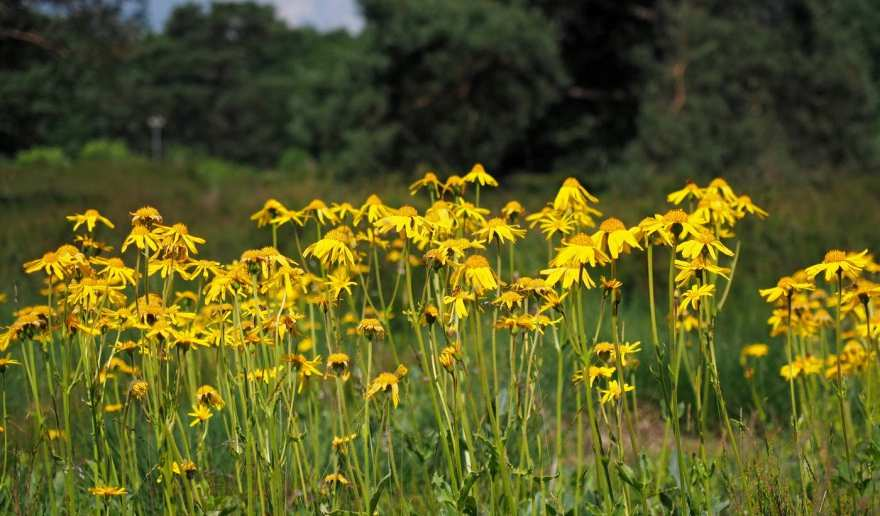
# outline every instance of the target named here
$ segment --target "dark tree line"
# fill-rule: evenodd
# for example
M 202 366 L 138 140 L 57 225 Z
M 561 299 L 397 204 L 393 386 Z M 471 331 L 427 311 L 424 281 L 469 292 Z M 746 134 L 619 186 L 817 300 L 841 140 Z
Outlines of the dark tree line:
M 871 0 L 783 0 L 771 3 L 752 0 L 360 0 L 365 29 L 357 35 L 286 26 L 269 5 L 250 3 L 189 4 L 176 8 L 160 31 L 148 30 L 144 0 L 6 0 L 0 8 L 0 153 L 10 155 L 32 146 L 51 145 L 73 149 L 94 138 L 119 138 L 140 151 L 149 148 L 148 115 L 163 114 L 167 142 L 225 159 L 261 166 L 310 160 L 325 170 L 348 174 L 393 170 L 411 171 L 419 165 L 458 170 L 477 160 L 499 170 L 654 171 L 696 176 L 735 172 L 789 174 L 826 167 L 872 171 L 878 146 L 878 85 L 880 81 L 880 4 Z

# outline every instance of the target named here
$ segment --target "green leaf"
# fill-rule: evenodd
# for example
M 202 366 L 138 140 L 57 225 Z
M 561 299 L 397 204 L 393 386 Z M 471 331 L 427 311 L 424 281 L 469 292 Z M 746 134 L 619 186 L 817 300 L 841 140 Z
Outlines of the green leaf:
M 369 507 L 369 514 L 373 514 L 375 511 L 382 493 L 387 486 L 391 478 L 391 473 L 388 473 L 380 480 L 375 491 L 370 500 Z
M 465 508 L 468 504 L 468 499 L 473 497 L 469 497 L 469 493 L 474 483 L 477 481 L 484 471 L 483 469 L 476 471 L 470 471 L 465 478 L 461 488 L 459 491 L 456 506 L 459 511 L 465 512 Z

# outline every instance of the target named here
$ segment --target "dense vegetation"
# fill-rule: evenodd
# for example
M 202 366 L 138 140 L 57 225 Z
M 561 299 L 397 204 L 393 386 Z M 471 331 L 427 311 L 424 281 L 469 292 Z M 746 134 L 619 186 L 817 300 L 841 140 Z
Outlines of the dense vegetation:
M 202 2 L 178 6 L 161 28 L 148 23 L 144 0 L 6 0 L 0 11 L 0 512 L 49 513 L 593 514 L 848 514 L 880 512 L 880 368 L 880 269 L 879 246 L 880 4 L 869 0 L 586 0 L 359 0 L 365 28 L 357 34 L 290 27 L 264 2 Z M 161 156 L 146 121 L 163 116 Z
M 351 274 L 372 263 L 367 297 L 362 287 L 340 293 L 339 303 L 329 316 L 342 334 L 321 331 L 320 297 L 290 293 L 297 300 L 294 315 L 313 313 L 293 327 L 296 336 L 285 337 L 285 354 L 297 351 L 310 361 L 342 348 L 355 361 L 351 364 L 351 381 L 342 384 L 349 407 L 359 407 L 372 372 L 380 367 L 391 372 L 401 360 L 409 370 L 401 391 L 401 405 L 387 429 L 394 440 L 396 460 L 381 455 L 387 435 L 374 433 L 384 425 L 381 414 L 370 425 L 372 451 L 358 451 L 358 460 L 374 460 L 372 474 L 345 469 L 355 466 L 343 459 L 325 455 L 326 444 L 317 436 L 341 434 L 338 424 L 362 427 L 363 419 L 336 419 L 332 378 L 310 386 L 292 410 L 278 406 L 271 413 L 284 418 L 282 427 L 301 418 L 309 436 L 298 459 L 288 455 L 290 449 L 267 461 L 245 457 L 228 448 L 240 436 L 228 433 L 239 425 L 250 407 L 280 400 L 238 384 L 240 367 L 268 369 L 279 359 L 260 350 L 269 340 L 251 344 L 259 360 L 251 365 L 221 366 L 213 361 L 218 347 L 192 350 L 190 367 L 176 360 L 159 362 L 164 374 L 184 374 L 185 384 L 163 387 L 163 397 L 139 405 L 126 400 L 130 382 L 143 380 L 151 355 L 142 353 L 163 341 L 147 335 L 159 326 L 122 326 L 91 341 L 84 325 L 93 320 L 90 305 L 71 310 L 64 325 L 36 326 L 39 335 L 24 332 L 35 306 L 47 305 L 44 276 L 39 272 L 22 275 L 21 263 L 36 264 L 72 250 L 58 244 L 69 240 L 71 224 L 88 218 L 86 206 L 101 206 L 101 213 L 117 224 L 111 229 L 100 222 L 94 233 L 81 224 L 73 241 L 76 246 L 109 242 L 113 249 L 84 248 L 90 267 L 63 265 L 64 281 L 55 282 L 55 310 L 66 310 L 67 288 L 75 289 L 90 271 L 103 270 L 105 260 L 119 253 L 120 245 L 138 233 L 119 221 L 127 221 L 134 205 L 154 204 L 160 207 L 164 221 L 191 220 L 187 230 L 207 241 L 198 244 L 199 255 L 182 257 L 178 263 L 162 258 L 168 251 L 157 250 L 149 257 L 152 273 L 148 282 L 144 270 L 146 256 L 130 240 L 120 270 L 137 270 L 138 285 L 122 290 L 128 298 L 148 289 L 163 293 L 165 308 L 185 317 L 166 320 L 179 339 L 180 332 L 194 330 L 201 343 L 216 329 L 225 327 L 202 309 L 194 327 L 186 314 L 193 310 L 192 296 L 206 296 L 210 287 L 199 286 L 188 270 L 196 264 L 215 259 L 230 266 L 211 274 L 219 285 L 241 260 L 259 259 L 253 254 L 274 240 L 280 256 L 291 258 L 314 272 L 302 278 L 316 296 L 324 283 L 340 277 L 332 264 L 303 255 L 320 234 L 359 232 L 387 226 L 367 223 L 362 214 L 376 203 L 366 198 L 369 192 L 380 192 L 386 217 L 398 216 L 396 207 L 412 202 L 431 221 L 442 204 L 411 197 L 404 187 L 409 181 L 390 173 L 380 179 L 332 182 L 314 175 L 290 181 L 288 172 L 241 169 L 220 160 L 179 160 L 157 164 L 136 156 L 121 157 L 120 146 L 100 141 L 88 143 L 90 157 L 46 164 L 54 159 L 36 151 L 20 163 L 0 167 L 4 179 L 0 217 L 7 222 L 0 234 L 3 253 L 0 281 L 6 304 L 0 304 L 0 316 L 7 325 L 0 332 L 8 363 L 5 375 L 9 385 L 5 425 L 8 467 L 3 477 L 9 487 L 4 507 L 21 514 L 32 507 L 65 507 L 71 513 L 88 507 L 114 512 L 134 509 L 137 512 L 159 511 L 156 502 L 206 510 L 276 511 L 278 507 L 305 510 L 305 505 L 364 511 L 376 492 L 378 507 L 387 512 L 461 510 L 508 511 L 511 501 L 504 494 L 489 498 L 513 479 L 517 499 L 514 503 L 533 512 L 567 511 L 578 507 L 588 511 L 629 506 L 635 511 L 665 512 L 677 506 L 785 513 L 810 506 L 822 513 L 870 508 L 876 468 L 871 450 L 880 444 L 870 433 L 875 368 L 866 368 L 874 354 L 861 355 L 858 369 L 847 372 L 852 418 L 849 435 L 859 443 L 851 462 L 827 461 L 834 453 L 843 458 L 834 382 L 808 376 L 799 403 L 813 408 L 799 425 L 808 467 L 823 468 L 801 493 L 789 418 L 788 384 L 777 373 L 789 360 L 784 337 L 778 334 L 778 315 L 759 298 L 758 290 L 776 284 L 780 270 L 820 261 L 824 249 L 835 246 L 857 249 L 880 245 L 873 229 L 880 223 L 872 205 L 880 178 L 869 176 L 812 184 L 776 185 L 772 180 L 743 183 L 770 218 L 737 224 L 735 237 L 723 231 L 725 243 L 736 250 L 735 281 L 731 282 L 723 313 L 708 319 L 716 355 L 711 360 L 721 382 L 730 428 L 715 407 L 714 394 L 702 401 L 702 417 L 696 417 L 696 391 L 701 373 L 682 370 L 678 392 L 682 420 L 680 431 L 692 484 L 685 499 L 677 479 L 668 392 L 662 388 L 669 357 L 655 354 L 664 349 L 669 353 L 665 330 L 653 339 L 644 250 L 589 271 L 596 282 L 612 274 L 624 282 L 615 289 L 619 305 L 617 326 L 627 342 L 641 340 L 643 349 L 627 369 L 628 382 L 639 387 L 631 403 L 641 444 L 625 448 L 622 461 L 614 444 L 619 435 L 611 412 L 602 417 L 605 458 L 613 469 L 613 493 L 629 492 L 629 501 L 615 497 L 611 506 L 603 499 L 596 472 L 584 464 L 592 464 L 591 437 L 586 436 L 579 448 L 570 441 L 588 417 L 576 408 L 580 390 L 567 382 L 586 358 L 571 351 L 586 330 L 571 325 L 597 325 L 601 340 L 617 334 L 598 315 L 602 313 L 602 289 L 585 289 L 583 319 L 568 300 L 555 326 L 538 339 L 531 388 L 535 412 L 521 428 L 534 438 L 519 433 L 505 435 L 510 471 L 499 471 L 493 457 L 500 450 L 489 418 L 471 436 L 471 470 L 458 470 L 456 455 L 442 455 L 422 360 L 427 351 L 413 349 L 415 330 L 407 314 L 410 294 L 390 295 L 404 286 L 404 262 L 413 267 L 413 292 L 423 292 L 421 277 L 434 269 L 424 267 L 423 259 L 401 261 L 401 248 L 411 246 L 412 259 L 431 253 L 440 235 L 424 246 L 420 237 L 381 240 L 373 257 L 370 245 L 349 241 L 358 263 L 346 271 Z M 515 262 L 510 263 L 506 246 L 490 245 L 467 254 L 488 257 L 499 277 L 510 286 L 526 274 L 537 276 L 554 260 L 556 248 L 566 248 L 570 236 L 549 235 L 549 243 L 535 228 L 515 244 Z M 557 187 L 565 177 L 544 175 L 510 175 L 500 188 L 481 189 L 480 205 L 501 216 L 509 201 L 518 198 L 526 211 L 519 215 L 520 225 L 535 217 L 552 221 L 555 213 L 541 207 L 558 196 Z M 677 187 L 660 179 L 602 185 L 598 207 L 630 224 L 663 208 L 664 192 Z M 301 228 L 292 220 L 270 232 L 272 225 L 256 228 L 244 222 L 248 213 L 267 213 L 262 200 L 273 195 L 287 206 L 301 207 L 290 211 L 313 220 Z M 461 374 L 480 375 L 491 371 L 475 361 L 480 341 L 488 347 L 489 341 L 481 340 L 467 317 L 447 337 L 464 341 Z M 364 341 L 356 340 L 351 322 L 373 314 L 393 339 L 376 346 L 372 362 L 363 356 Z M 227 405 L 210 409 L 215 416 L 208 425 L 187 427 L 199 401 L 193 396 L 203 382 L 220 389 Z M 472 315 L 482 309 L 482 332 L 485 340 L 491 334 L 493 309 L 498 317 L 509 317 L 494 301 L 497 293 L 483 292 L 482 302 L 464 300 Z M 663 245 L 655 248 L 654 284 L 658 311 L 668 305 Z M 491 214 L 475 211 L 485 219 L 462 220 L 460 230 L 477 242 L 489 226 Z M 178 450 L 172 450 L 168 436 L 154 441 L 150 428 L 158 414 L 169 419 Z M 80 413 L 65 414 L 63 404 L 88 399 L 98 423 L 79 420 Z M 509 381 L 506 330 L 496 329 L 500 343 L 498 374 L 503 383 Z M 690 368 L 702 363 L 694 327 L 683 339 Z M 111 335 L 135 339 L 144 349 L 135 353 L 121 350 L 117 357 L 109 340 Z M 121 500 L 94 498 L 87 490 L 97 487 L 125 487 Z M 835 353 L 816 334 L 798 341 L 816 352 Z M 561 384 L 551 335 L 559 330 L 563 355 Z M 617 222 L 581 220 L 577 229 L 591 233 Z M 743 463 L 735 466 L 729 437 L 733 431 L 743 450 Z M 466 279 L 449 277 L 434 286 L 451 294 Z M 821 303 L 809 305 L 817 314 L 826 313 L 820 336 L 833 336 L 827 314 Z M 290 396 L 298 387 L 293 375 L 274 385 Z M 316 208 L 326 204 L 330 213 L 343 220 L 318 222 Z M 272 447 L 296 444 L 279 433 L 265 440 Z M 274 460 L 299 461 L 304 470 L 271 467 Z M 119 444 L 118 433 L 126 429 L 136 429 L 138 440 Z M 857 310 L 847 312 L 845 323 L 852 332 L 859 331 Z M 438 272 L 464 270 L 464 256 L 443 266 Z M 446 198 L 461 204 L 475 201 L 474 191 Z M 278 299 L 267 292 L 254 302 L 277 308 Z M 625 225 L 645 248 L 649 241 L 639 227 Z M 112 384 L 90 391 L 91 381 L 113 375 Z M 419 477 L 425 460 L 438 472 L 438 477 Z M 391 304 L 375 316 L 369 304 L 381 303 L 379 293 Z M 89 341 L 102 353 L 97 357 L 79 355 Z M 175 475 L 173 468 L 196 467 L 190 479 Z M 331 476 L 334 468 L 355 486 L 348 489 Z M 97 463 L 88 451 L 95 441 L 105 462 Z M 826 489 L 841 505 L 826 505 L 820 502 Z M 776 335 L 767 340 L 767 316 L 775 315 L 777 322 L 770 321 Z M 474 401 L 486 399 L 474 375 Z M 556 286 L 559 293 L 576 296 L 578 288 Z M 719 298 L 727 290 L 724 276 L 717 277 Z M 729 257 L 720 258 L 719 266 L 733 268 Z M 164 262 L 173 266 L 166 278 L 161 277 Z M 847 293 L 868 283 L 847 283 Z M 74 355 L 54 356 L 60 350 L 79 350 Z M 767 354 L 755 357 L 744 355 L 741 349 Z M 634 460 L 633 450 L 645 452 L 644 460 Z M 153 482 L 159 479 L 174 479 L 174 486 Z M 491 396 L 503 401 L 507 387 Z M 114 297 L 118 310 L 125 310 L 123 299 Z M 478 407 L 455 409 L 490 414 Z M 157 243 L 169 229 L 156 229 Z M 509 316 L 540 315 L 514 310 Z M 385 479 L 393 460 L 398 470 Z M 561 414 L 562 434 L 553 411 Z M 769 348 L 746 346 L 765 341 Z M 679 286 L 679 294 L 686 291 L 687 280 Z M 129 406 L 120 418 L 117 408 Z M 183 232 L 182 226 L 161 225 Z M 862 350 L 874 344 L 866 338 Z M 63 214 L 79 214 L 66 221 Z M 60 363 L 72 368 L 62 373 Z M 353 205 L 354 219 L 345 201 Z M 263 333 L 261 339 L 270 339 L 272 333 Z M 118 491 L 97 491 L 109 496 Z
M 11 0 L 0 7 L 0 152 L 9 156 L 35 146 L 55 146 L 71 152 L 95 138 L 123 138 L 134 150 L 149 151 L 148 115 L 161 114 L 168 120 L 163 136 L 168 144 L 255 166 L 313 164 L 328 172 L 351 175 L 397 170 L 409 173 L 421 166 L 462 169 L 478 158 L 493 170 L 546 172 L 564 170 L 632 176 L 660 172 L 692 177 L 760 175 L 790 178 L 830 167 L 864 173 L 876 167 L 880 41 L 873 30 L 880 21 L 880 5 L 868 0 L 787 0 L 783 2 L 666 0 L 559 2 L 539 0 L 453 1 L 361 0 L 365 29 L 356 35 L 285 26 L 270 6 L 247 3 L 190 4 L 175 9 L 160 31 L 153 31 L 139 13 L 140 0 Z

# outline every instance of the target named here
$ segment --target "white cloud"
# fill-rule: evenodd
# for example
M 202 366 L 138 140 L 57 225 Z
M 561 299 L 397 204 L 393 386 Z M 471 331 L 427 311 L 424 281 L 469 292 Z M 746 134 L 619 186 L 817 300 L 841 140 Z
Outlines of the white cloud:
M 355 0 L 262 0 L 268 3 L 274 4 L 280 17 L 292 25 L 311 25 L 322 30 L 329 30 L 343 28 L 353 32 L 359 31 L 363 27 L 363 22 L 358 12 Z
M 274 4 L 279 16 L 292 25 L 308 25 L 313 26 L 320 30 L 346 29 L 352 32 L 359 32 L 363 26 L 363 21 L 359 13 L 356 0 L 256 0 L 265 3 Z M 151 0 L 150 5 L 150 15 L 153 25 L 158 28 L 163 25 L 173 6 L 185 3 L 188 0 Z M 211 0 L 194 0 L 203 5 L 209 4 Z

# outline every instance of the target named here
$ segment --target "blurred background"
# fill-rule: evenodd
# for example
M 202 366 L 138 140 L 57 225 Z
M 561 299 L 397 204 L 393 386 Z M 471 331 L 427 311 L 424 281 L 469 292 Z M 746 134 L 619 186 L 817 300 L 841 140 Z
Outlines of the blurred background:
M 0 153 L 11 158 L 33 147 L 55 147 L 72 157 L 96 139 L 119 140 L 133 152 L 152 153 L 150 118 L 160 121 L 163 153 L 198 153 L 256 168 L 313 166 L 335 175 L 350 176 L 431 167 L 460 170 L 479 160 L 495 173 L 567 171 L 639 175 L 668 173 L 691 177 L 756 175 L 783 178 L 824 174 L 829 168 L 867 174 L 875 169 L 880 145 L 878 117 L 880 67 L 880 3 L 872 0 L 636 0 L 443 0 L 264 0 L 260 3 L 165 0 L 4 0 L 0 15 Z
M 599 208 L 631 225 L 665 208 L 665 195 L 688 179 L 704 183 L 720 175 L 771 213 L 770 220 L 742 228 L 743 251 L 732 296 L 734 306 L 722 329 L 732 351 L 748 340 L 765 339 L 768 310 L 756 294 L 780 276 L 819 260 L 829 247 L 880 250 L 880 3 L 875 0 L 492 0 L 266 0 L 256 3 L 165 0 L 3 0 L 0 4 L 0 293 L 8 297 L 0 312 L 5 322 L 12 309 L 37 299 L 39 280 L 24 275 L 20 265 L 71 238 L 65 215 L 95 207 L 118 224 L 107 240 L 117 246 L 127 231 L 127 212 L 147 203 L 158 207 L 169 222 L 184 221 L 194 234 L 206 237 L 205 257 L 231 261 L 244 249 L 265 245 L 268 237 L 246 219 L 271 196 L 296 209 L 315 197 L 358 204 L 373 191 L 393 206 L 410 201 L 405 185 L 429 168 L 444 176 L 465 171 L 480 161 L 503 185 L 484 200 L 490 207 L 515 198 L 534 211 L 551 199 L 564 176 L 576 176 L 603 200 Z M 643 271 L 636 266 L 626 288 L 644 288 Z M 722 367 L 737 369 L 735 353 Z

